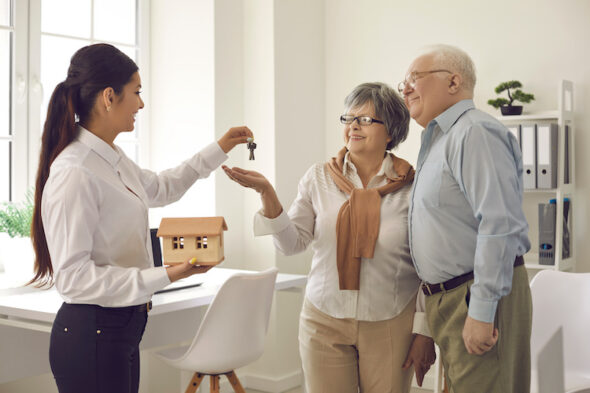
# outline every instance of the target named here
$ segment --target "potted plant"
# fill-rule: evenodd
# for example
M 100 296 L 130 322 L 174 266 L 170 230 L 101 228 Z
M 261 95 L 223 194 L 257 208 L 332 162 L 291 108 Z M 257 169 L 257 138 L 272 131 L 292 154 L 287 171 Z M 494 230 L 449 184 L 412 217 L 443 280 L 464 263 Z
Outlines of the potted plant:
M 494 89 L 497 94 L 507 91 L 508 99 L 504 98 L 490 99 L 487 103 L 495 108 L 500 108 L 502 115 L 518 115 L 522 114 L 523 105 L 511 105 L 515 100 L 524 103 L 528 103 L 535 99 L 533 94 L 528 94 L 519 89 L 522 87 L 521 82 L 514 80 L 506 82 L 501 83 Z M 510 89 L 515 89 L 512 93 Z
M 20 203 L 5 202 L 0 210 L 0 232 L 3 236 L 0 248 L 0 259 L 4 267 L 5 273 L 21 280 L 28 280 L 32 278 L 34 262 L 34 253 L 30 237 L 31 222 L 34 208 L 33 199 L 33 195 L 30 190 L 27 194 L 24 201 Z

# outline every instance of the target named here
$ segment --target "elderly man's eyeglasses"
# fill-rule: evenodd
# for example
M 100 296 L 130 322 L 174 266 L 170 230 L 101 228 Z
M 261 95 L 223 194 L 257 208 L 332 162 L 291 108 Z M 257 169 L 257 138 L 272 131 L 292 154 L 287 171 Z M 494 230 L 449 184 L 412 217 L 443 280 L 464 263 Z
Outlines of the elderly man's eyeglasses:
M 384 122 L 380 120 L 375 119 L 369 116 L 356 116 L 356 117 L 352 115 L 341 115 L 340 118 L 341 123 L 346 124 L 351 124 L 356 120 L 358 120 L 358 124 L 362 126 L 367 126 L 372 124 L 373 122 L 381 124 L 384 124 Z
M 412 72 L 406 76 L 405 80 L 398 84 L 398 90 L 400 94 L 403 94 L 406 86 L 408 86 L 412 89 L 415 89 L 416 81 L 430 74 L 435 73 L 441 72 L 452 73 L 452 72 L 447 70 L 441 69 L 436 70 L 427 71 L 419 72 Z

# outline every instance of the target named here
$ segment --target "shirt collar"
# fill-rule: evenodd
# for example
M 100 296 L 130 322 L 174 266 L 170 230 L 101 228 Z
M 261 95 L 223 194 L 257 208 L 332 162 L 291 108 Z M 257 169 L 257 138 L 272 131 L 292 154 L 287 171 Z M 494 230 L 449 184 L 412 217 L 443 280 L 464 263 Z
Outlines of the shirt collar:
M 77 137 L 77 140 L 91 149 L 108 162 L 111 166 L 116 167 L 120 160 L 121 160 L 121 156 L 118 150 L 114 150 L 110 145 L 91 132 L 86 129 L 80 125 L 78 125 L 79 133 Z
M 472 99 L 466 99 L 458 102 L 446 110 L 430 122 L 436 122 L 439 126 L 442 132 L 447 133 L 455 123 L 459 117 L 469 110 L 476 108 Z
M 398 177 L 397 173 L 393 170 L 393 161 L 390 154 L 387 153 L 382 163 L 380 170 L 376 173 L 375 177 L 386 176 L 391 179 Z M 352 171 L 352 173 L 357 173 L 357 169 L 349 157 L 350 153 L 348 150 L 344 158 L 343 171 L 343 175 L 346 176 L 348 171 Z

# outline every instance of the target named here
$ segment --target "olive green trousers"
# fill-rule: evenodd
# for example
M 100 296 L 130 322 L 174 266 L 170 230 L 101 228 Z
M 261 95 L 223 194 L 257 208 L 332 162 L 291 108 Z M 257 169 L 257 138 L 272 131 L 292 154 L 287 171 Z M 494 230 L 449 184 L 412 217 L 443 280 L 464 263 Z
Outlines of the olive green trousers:
M 426 297 L 426 316 L 434 340 L 439 347 L 449 390 L 450 393 L 530 393 L 530 341 L 532 318 L 532 308 L 530 288 L 525 267 L 519 266 L 514 269 L 511 293 L 499 300 L 494 323 L 499 331 L 499 337 L 495 346 L 484 355 L 472 355 L 467 352 L 462 336 L 464 324 L 467 315 L 470 289 L 473 279 L 454 289 L 437 293 Z

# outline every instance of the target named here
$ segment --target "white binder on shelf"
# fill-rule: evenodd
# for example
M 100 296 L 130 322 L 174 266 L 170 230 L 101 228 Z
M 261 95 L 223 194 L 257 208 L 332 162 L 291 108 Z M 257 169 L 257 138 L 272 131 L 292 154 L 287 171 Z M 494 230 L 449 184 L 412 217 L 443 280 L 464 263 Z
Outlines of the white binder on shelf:
M 536 146 L 536 126 L 532 124 L 530 125 L 521 125 L 521 145 L 523 165 L 523 185 L 524 189 L 537 189 L 537 182 L 536 163 L 537 159 L 536 155 L 537 151 Z
M 537 188 L 544 189 L 552 189 L 557 187 L 557 159 L 558 125 L 553 123 L 554 124 L 541 124 L 537 125 Z
M 569 138 L 570 140 L 569 126 L 565 125 L 565 146 L 564 152 L 565 150 L 564 169 L 564 184 L 570 184 L 570 158 L 569 160 L 570 143 Z
M 508 130 L 514 135 L 520 147 L 521 145 L 521 134 L 520 125 L 509 125 L 508 127 L 507 125 Z

